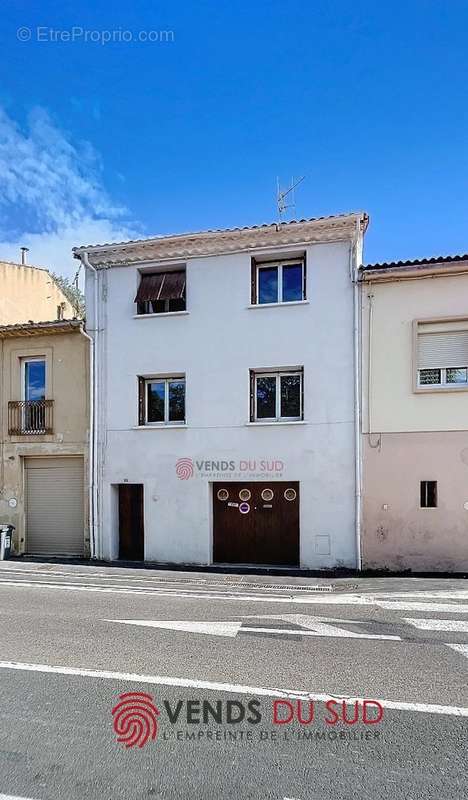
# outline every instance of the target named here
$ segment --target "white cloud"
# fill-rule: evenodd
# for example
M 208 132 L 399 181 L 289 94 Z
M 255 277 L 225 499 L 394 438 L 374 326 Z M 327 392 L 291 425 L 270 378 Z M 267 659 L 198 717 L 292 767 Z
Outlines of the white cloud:
M 0 108 L 0 221 L 0 260 L 18 261 L 22 244 L 30 248 L 29 263 L 50 268 L 71 278 L 77 266 L 71 255 L 71 247 L 78 245 L 122 240 L 142 234 L 127 222 L 127 211 L 113 203 L 103 186 L 100 158 L 89 143 L 74 144 L 53 122 L 44 109 L 36 109 L 29 116 L 27 129 L 23 130 Z

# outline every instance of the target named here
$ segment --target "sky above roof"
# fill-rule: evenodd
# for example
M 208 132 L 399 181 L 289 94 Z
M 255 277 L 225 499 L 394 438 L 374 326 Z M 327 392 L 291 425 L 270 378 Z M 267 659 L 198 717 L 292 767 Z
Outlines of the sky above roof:
M 292 177 L 306 176 L 296 193 L 296 208 L 285 217 L 312 217 L 365 209 L 371 217 L 365 248 L 365 261 L 378 262 L 464 252 L 468 249 L 468 50 L 466 43 L 468 4 L 463 0 L 408 0 L 403 4 L 314 0 L 293 4 L 273 0 L 173 2 L 73 2 L 45 0 L 35 7 L 8 0 L 2 6 L 0 106 L 0 259 L 17 260 L 21 243 L 30 247 L 30 262 L 72 275 L 77 267 L 71 256 L 71 246 L 178 232 L 258 224 L 276 219 L 276 178 L 286 187 Z

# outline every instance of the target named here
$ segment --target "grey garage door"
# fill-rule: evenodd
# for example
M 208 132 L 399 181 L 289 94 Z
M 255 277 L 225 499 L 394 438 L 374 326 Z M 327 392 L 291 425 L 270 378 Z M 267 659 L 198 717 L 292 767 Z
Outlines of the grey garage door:
M 84 470 L 83 459 L 79 457 L 26 458 L 26 552 L 48 555 L 58 554 L 83 556 L 84 534 Z

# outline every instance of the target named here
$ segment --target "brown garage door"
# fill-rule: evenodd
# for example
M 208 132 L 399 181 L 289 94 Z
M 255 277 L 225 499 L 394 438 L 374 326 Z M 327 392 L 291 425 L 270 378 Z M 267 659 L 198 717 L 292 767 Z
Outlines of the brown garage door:
M 299 565 L 299 482 L 237 483 L 213 483 L 214 562 L 221 563 L 287 565 Z

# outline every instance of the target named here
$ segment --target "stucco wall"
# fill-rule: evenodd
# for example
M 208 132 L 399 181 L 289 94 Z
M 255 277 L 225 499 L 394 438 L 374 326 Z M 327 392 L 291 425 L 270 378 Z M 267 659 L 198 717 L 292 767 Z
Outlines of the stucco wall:
M 462 432 L 383 434 L 380 448 L 370 449 L 368 437 L 364 436 L 363 561 L 364 568 L 423 571 L 453 571 L 460 572 L 468 570 L 468 511 L 463 505 L 468 502 L 468 431 Z M 420 484 L 421 480 L 436 480 L 438 484 L 438 508 L 420 508 Z
M 47 270 L 15 264 L 0 262 L 0 325 L 6 325 L 31 321 L 35 322 L 57 320 L 57 307 L 64 302 L 64 318 L 72 319 L 75 313 L 71 305 L 54 281 Z
M 285 470 L 275 479 L 301 481 L 301 566 L 308 567 L 354 566 L 356 562 L 354 520 L 353 292 L 349 274 L 349 243 L 311 245 L 307 250 L 308 305 L 250 308 L 250 254 L 195 258 L 187 262 L 187 315 L 134 319 L 134 298 L 139 277 L 136 265 L 101 271 L 99 327 L 105 329 L 98 348 L 101 360 L 100 438 L 103 453 L 100 526 L 104 556 L 118 557 L 118 522 L 116 516 L 116 484 L 126 481 L 145 484 L 145 558 L 165 562 L 209 563 L 212 559 L 210 477 L 195 477 L 183 482 L 176 477 L 174 466 L 177 458 L 218 459 L 282 460 Z M 249 426 L 249 368 L 292 366 L 304 366 L 305 424 Z M 137 375 L 185 373 L 187 428 L 137 429 Z M 92 309 L 93 277 L 87 276 L 88 311 Z M 329 552 L 322 552 L 324 540 L 330 543 Z
M 385 283 L 362 284 L 362 304 L 363 416 L 363 431 L 368 432 L 368 404 L 367 381 L 369 334 L 369 295 L 373 295 L 373 319 L 371 335 L 372 349 L 372 382 L 370 396 L 373 432 L 381 432 L 463 430 L 467 429 L 467 413 L 468 391 L 414 393 L 413 388 L 413 378 L 415 366 L 413 362 L 412 331 L 412 320 L 467 315 L 468 275 L 460 275 Z
M 2 380 L 0 387 L 0 421 L 1 439 L 0 460 L 0 521 L 12 524 L 16 527 L 15 550 L 22 551 L 24 544 L 25 520 L 24 493 L 24 457 L 36 456 L 84 455 L 85 498 L 88 469 L 89 388 L 89 343 L 79 332 L 59 334 L 0 339 L 0 361 Z M 29 356 L 44 356 L 46 360 L 46 399 L 54 399 L 54 431 L 52 435 L 19 436 L 13 437 L 8 435 L 8 400 L 21 400 L 21 382 L 20 359 Z M 85 545 L 89 540 L 87 527 L 88 512 L 85 508 Z M 12 499 L 17 501 L 17 508 L 11 508 L 8 501 Z
M 409 569 L 416 571 L 462 571 L 468 569 L 468 512 L 463 506 L 468 500 L 468 392 L 464 390 L 414 392 L 413 320 L 464 316 L 467 312 L 468 275 L 462 275 L 399 280 L 389 281 L 362 284 L 363 439 L 363 516 L 362 543 L 364 567 L 396 570 Z M 421 480 L 436 480 L 438 484 L 438 508 L 420 509 L 420 484 Z M 373 305 L 371 336 L 371 386 L 368 394 L 369 339 L 369 294 Z M 372 437 L 365 435 L 369 432 L 369 404 L 371 412 Z

